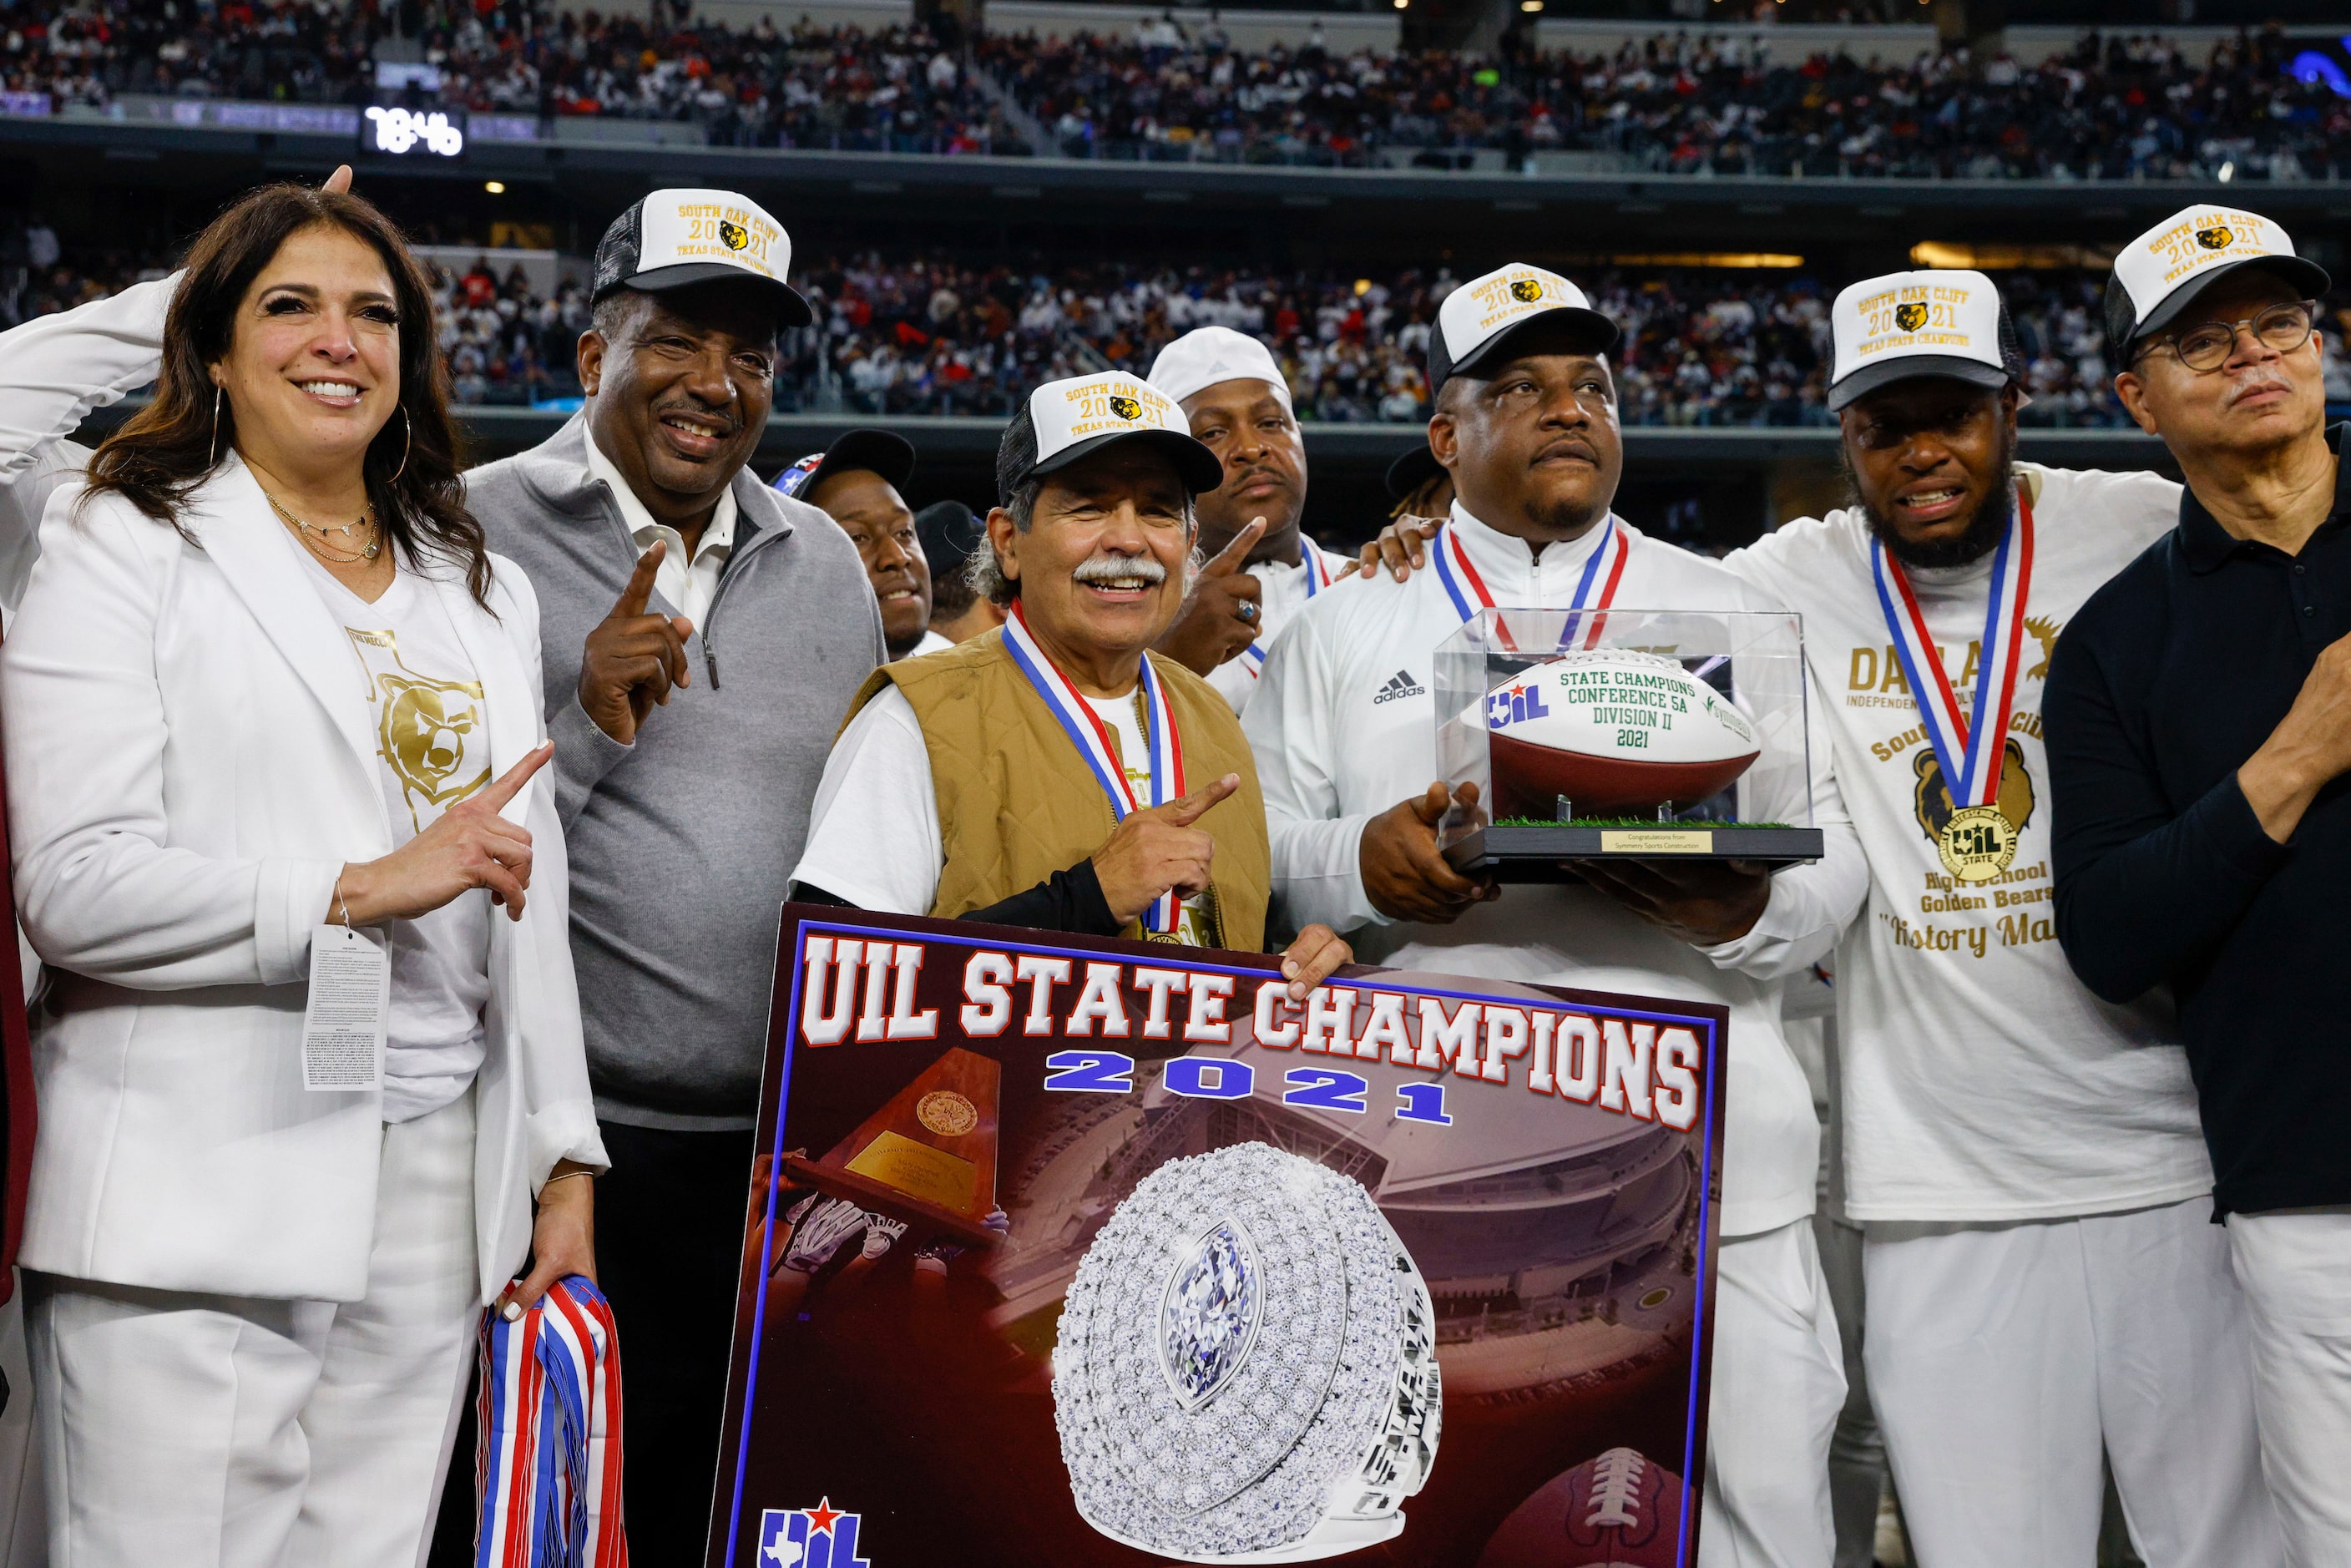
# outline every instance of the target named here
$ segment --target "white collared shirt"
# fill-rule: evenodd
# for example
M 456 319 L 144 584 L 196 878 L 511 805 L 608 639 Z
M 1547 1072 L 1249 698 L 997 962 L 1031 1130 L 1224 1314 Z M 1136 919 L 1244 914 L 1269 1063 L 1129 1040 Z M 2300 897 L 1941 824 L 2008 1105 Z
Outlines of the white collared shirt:
M 1721 1003 L 1730 1008 L 1730 1103 L 1722 1228 L 1725 1235 L 1751 1235 L 1803 1218 L 1813 1207 L 1819 1131 L 1807 1083 L 1781 1031 L 1778 978 L 1824 956 L 1865 894 L 1866 870 L 1829 770 L 1826 736 L 1812 740 L 1809 817 L 1826 837 L 1827 859 L 1775 874 L 1768 907 L 1747 936 L 1711 950 L 1691 947 L 1583 884 L 1513 884 L 1447 926 L 1392 921 L 1371 905 L 1360 874 L 1360 841 L 1367 821 L 1438 779 L 1433 651 L 1464 622 L 1434 565 L 1399 584 L 1382 572 L 1316 595 L 1273 645 L 1243 721 L 1265 793 L 1277 914 L 1292 929 L 1318 919 L 1350 936 L 1359 958 L 1396 967 Z M 1525 541 L 1487 527 L 1457 505 L 1449 524 L 1498 606 L 1568 607 L 1604 528 L 1533 553 Z M 1777 608 L 1711 561 L 1642 535 L 1617 518 L 1629 548 L 1614 603 L 1626 609 L 1757 611 Z M 1741 787 L 1745 814 L 1761 820 L 1805 821 L 1806 800 L 1788 797 L 1787 778 Z
M 656 520 L 600 446 L 590 427 L 587 432 L 587 459 L 590 474 L 611 490 L 640 554 L 658 540 L 669 547 L 656 576 L 656 591 L 700 631 L 725 564 L 731 552 L 738 508 L 729 486 L 722 490 L 716 510 L 701 534 L 699 550 L 689 559 L 679 530 Z

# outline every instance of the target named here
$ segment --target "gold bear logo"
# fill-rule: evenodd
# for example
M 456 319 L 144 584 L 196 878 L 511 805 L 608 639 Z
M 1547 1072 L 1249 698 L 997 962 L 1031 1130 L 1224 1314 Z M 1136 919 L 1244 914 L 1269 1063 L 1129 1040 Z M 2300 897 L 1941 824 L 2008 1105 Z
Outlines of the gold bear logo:
M 733 251 L 743 251 L 749 244 L 749 235 L 744 228 L 729 221 L 721 220 L 718 226 L 719 235 L 725 245 Z
M 1134 399 L 1123 396 L 1113 396 L 1109 399 L 1109 404 L 1113 413 L 1122 419 L 1131 422 L 1140 419 L 1143 412 L 1140 403 Z
M 1896 324 L 1904 332 L 1916 332 L 1927 323 L 1929 313 L 1928 305 L 1924 301 L 1903 302 L 1897 306 L 1895 315 Z
M 1525 303 L 1535 303 L 1542 297 L 1542 287 L 1539 280 L 1529 278 L 1520 278 L 1510 283 L 1510 292 L 1514 298 Z
M 2028 617 L 2024 623 L 2026 631 L 2035 637 L 2039 643 L 2042 656 L 2040 662 L 2024 672 L 2024 679 L 2046 679 L 2062 626 L 2060 622 L 2044 617 Z
M 1931 747 L 1921 747 L 1913 763 L 1917 780 L 1914 801 L 1917 821 L 1929 841 L 1935 841 L 1956 811 L 1938 761 Z M 1994 803 L 2013 830 L 2021 836 L 2035 810 L 2036 795 L 2019 741 L 2011 737 L 2003 744 L 2000 789 Z
M 2231 246 L 2234 237 L 2231 230 L 2224 225 L 2198 230 L 2196 236 L 2198 243 L 2207 250 L 2224 250 Z

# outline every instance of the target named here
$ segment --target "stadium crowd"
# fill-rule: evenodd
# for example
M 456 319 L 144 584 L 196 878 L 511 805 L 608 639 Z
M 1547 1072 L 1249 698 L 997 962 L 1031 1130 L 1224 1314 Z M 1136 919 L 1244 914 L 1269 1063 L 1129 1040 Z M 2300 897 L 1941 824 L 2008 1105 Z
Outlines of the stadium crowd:
M 1426 340 L 1437 306 L 1458 279 L 1447 267 L 1368 277 L 1129 266 L 974 266 L 938 256 L 893 259 L 873 255 L 828 258 L 804 274 L 818 324 L 792 334 L 776 391 L 778 408 L 890 414 L 1006 416 L 1021 391 L 1043 379 L 1111 367 L 1141 374 L 1167 342 L 1197 326 L 1226 326 L 1257 336 L 1277 353 L 1301 419 L 1327 423 L 1417 423 L 1429 415 Z M 1826 425 L 1827 298 L 1834 292 L 1805 274 L 1614 270 L 1584 275 L 1596 304 L 1626 328 L 1618 367 L 1623 423 L 1632 425 Z M 572 350 L 589 318 L 583 287 L 568 281 L 550 297 L 535 293 L 518 268 L 502 276 L 486 258 L 459 271 L 436 267 L 439 331 L 459 402 L 528 405 L 579 396 Z M 2019 272 L 2005 280 L 2027 366 L 2027 424 L 2074 427 L 2126 423 L 2112 393 L 2096 307 L 2102 274 Z M 40 222 L 0 239 L 0 326 L 70 307 L 162 270 L 117 256 L 76 264 Z M 2351 315 L 2339 315 L 2326 335 L 2329 402 L 2351 403 L 2351 359 L 2342 348 Z M 12 252 L 41 256 L 42 265 L 9 264 Z
M 1215 15 L 1187 29 L 1169 15 L 1123 37 L 990 35 L 958 51 L 920 26 L 881 29 L 670 25 L 525 3 L 486 9 L 432 0 L 393 54 L 432 68 L 415 90 L 478 111 L 693 121 L 714 144 L 745 146 L 1356 165 L 1499 152 L 1510 167 L 1541 152 L 1604 153 L 1656 172 L 1962 177 L 2325 179 L 2351 166 L 2351 100 L 2289 73 L 2283 35 L 2244 33 L 2194 56 L 2158 37 L 2087 35 L 2072 53 L 2029 68 L 2004 56 L 1974 62 L 1961 50 L 1896 63 L 1818 56 L 1800 65 L 1771 64 L 1758 47 L 1666 34 L 1608 57 L 1540 51 L 1517 33 L 1494 55 L 1329 50 L 1318 37 L 1255 54 L 1234 50 Z M 0 89 L 18 112 L 137 93 L 357 103 L 370 100 L 386 12 L 329 5 L 173 0 L 26 0 L 0 14 Z

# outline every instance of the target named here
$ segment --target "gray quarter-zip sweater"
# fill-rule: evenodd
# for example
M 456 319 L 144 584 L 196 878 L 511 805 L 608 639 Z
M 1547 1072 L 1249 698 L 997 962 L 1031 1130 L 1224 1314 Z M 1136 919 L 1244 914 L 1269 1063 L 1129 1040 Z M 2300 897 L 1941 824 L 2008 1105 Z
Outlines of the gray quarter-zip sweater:
M 570 859 L 571 932 L 591 1078 L 600 1115 L 623 1124 L 687 1130 L 740 1129 L 754 1125 L 768 1016 L 779 905 L 799 857 L 820 772 L 853 693 L 884 654 L 877 607 L 854 545 L 826 514 L 763 486 L 747 468 L 731 482 L 739 514 L 735 541 L 707 613 L 688 645 L 693 683 L 651 711 L 633 745 L 615 743 L 583 711 L 576 692 L 586 637 L 615 605 L 639 553 L 611 492 L 588 471 L 584 417 L 576 417 L 542 445 L 467 474 L 467 504 L 488 534 L 490 548 L 521 563 L 538 596 L 553 774 Z

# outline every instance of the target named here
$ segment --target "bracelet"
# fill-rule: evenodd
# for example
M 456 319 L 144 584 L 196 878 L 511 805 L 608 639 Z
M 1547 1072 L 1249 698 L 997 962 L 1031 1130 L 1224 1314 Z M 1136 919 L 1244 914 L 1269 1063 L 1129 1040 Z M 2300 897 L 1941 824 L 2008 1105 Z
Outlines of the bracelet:
M 344 924 L 347 930 L 352 928 L 347 901 L 341 888 L 341 883 L 348 871 L 347 865 L 339 874 L 332 890 L 333 904 L 330 907 L 328 924 L 334 924 L 334 913 L 337 908 L 342 912 Z
M 585 1168 L 581 1168 L 549 1176 L 541 1185 L 541 1190 L 558 1181 L 573 1177 L 587 1177 L 592 1179 L 597 1173 Z

